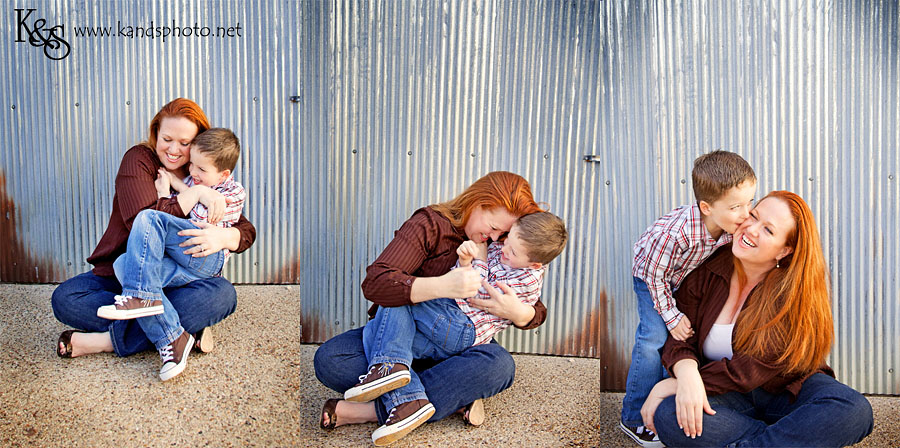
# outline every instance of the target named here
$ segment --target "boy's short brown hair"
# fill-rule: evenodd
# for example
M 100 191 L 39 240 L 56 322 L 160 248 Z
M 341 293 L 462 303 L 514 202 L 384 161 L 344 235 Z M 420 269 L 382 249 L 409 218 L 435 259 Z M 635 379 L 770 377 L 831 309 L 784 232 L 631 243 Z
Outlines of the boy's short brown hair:
M 192 144 L 199 151 L 212 159 L 215 166 L 219 171 L 229 170 L 233 172 L 240 154 L 240 144 L 238 139 L 232 131 L 222 128 L 211 128 L 201 133 L 194 138 Z
M 568 238 L 568 234 L 564 223 L 560 218 L 546 211 L 524 215 L 513 225 L 518 228 L 518 235 L 524 247 L 531 262 L 544 264 L 548 263 L 558 256 L 565 247 Z
M 747 161 L 737 154 L 732 152 L 717 150 L 697 157 L 694 162 L 692 173 L 692 183 L 695 196 L 698 201 L 704 201 L 711 204 L 725 195 L 727 191 L 749 180 L 755 182 L 757 179 L 754 171 Z

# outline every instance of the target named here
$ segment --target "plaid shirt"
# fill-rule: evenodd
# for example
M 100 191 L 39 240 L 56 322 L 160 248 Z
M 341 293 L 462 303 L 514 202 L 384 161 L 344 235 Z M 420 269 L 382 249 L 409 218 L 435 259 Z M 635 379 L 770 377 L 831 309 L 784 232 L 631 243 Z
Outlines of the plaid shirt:
M 527 305 L 534 305 L 540 298 L 544 269 L 534 269 L 528 268 L 514 269 L 500 262 L 502 243 L 492 243 L 488 248 L 486 261 L 474 259 L 470 265 L 493 287 L 498 289 L 497 282 L 505 283 L 514 290 L 519 300 Z M 475 340 L 473 345 L 479 345 L 490 341 L 493 336 L 503 330 L 511 324 L 510 320 L 501 318 L 469 305 L 467 299 L 455 299 L 458 306 L 470 319 L 475 327 Z M 482 299 L 490 299 L 490 296 L 484 288 L 480 288 L 475 298 Z M 459 266 L 458 261 L 454 268 Z
M 246 193 L 244 187 L 239 183 L 235 181 L 233 175 L 229 175 L 224 181 L 211 188 L 224 195 L 226 199 L 230 198 L 234 201 L 226 204 L 225 212 L 221 221 L 215 225 L 221 227 L 228 228 L 234 225 L 240 218 L 246 197 Z M 195 221 L 199 221 L 208 222 L 208 208 L 201 203 L 199 201 L 192 209 L 188 215 L 188 219 Z M 182 181 L 189 187 L 194 186 L 193 178 L 188 176 Z M 230 255 L 229 249 L 224 249 L 227 261 Z
M 732 241 L 732 235 L 724 232 L 718 240 L 713 239 L 703 221 L 699 205 L 695 203 L 677 208 L 660 218 L 643 233 L 633 248 L 634 255 L 632 274 L 646 283 L 656 310 L 660 314 L 669 330 L 673 329 L 678 323 L 683 315 L 677 308 L 673 296 L 673 292 L 690 272 L 698 266 L 718 248 Z

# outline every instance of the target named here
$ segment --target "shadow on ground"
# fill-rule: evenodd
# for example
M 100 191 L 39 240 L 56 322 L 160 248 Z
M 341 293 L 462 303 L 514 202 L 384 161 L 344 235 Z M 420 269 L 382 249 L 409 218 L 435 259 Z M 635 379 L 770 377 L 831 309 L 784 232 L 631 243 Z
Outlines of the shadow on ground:
M 323 387 L 314 377 L 312 360 L 316 345 L 300 345 L 298 288 L 282 286 L 238 286 L 238 311 L 214 328 L 218 346 L 213 353 L 192 356 L 184 374 L 164 384 L 157 379 L 159 360 L 154 351 L 123 359 L 106 354 L 66 360 L 56 357 L 53 344 L 64 327 L 53 318 L 49 300 L 54 285 L 2 285 L 0 294 L 0 446 L 36 446 L 45 447 L 232 446 L 371 447 L 370 435 L 376 424 L 341 427 L 327 433 L 318 428 L 318 414 L 324 401 L 339 395 Z M 506 392 L 485 401 L 488 418 L 481 428 L 468 427 L 457 415 L 421 428 L 392 446 L 472 447 L 477 446 L 636 447 L 616 429 L 622 394 L 599 391 L 599 360 L 518 355 L 516 383 Z M 900 397 L 869 397 L 875 409 L 875 432 L 859 446 L 900 446 Z

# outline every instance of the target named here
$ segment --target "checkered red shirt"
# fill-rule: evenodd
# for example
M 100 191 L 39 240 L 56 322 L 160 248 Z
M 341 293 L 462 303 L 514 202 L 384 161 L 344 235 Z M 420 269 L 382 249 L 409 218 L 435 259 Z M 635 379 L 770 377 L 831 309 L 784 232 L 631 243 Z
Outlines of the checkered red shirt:
M 228 199 L 233 199 L 231 203 L 226 202 L 225 212 L 221 221 L 216 224 L 216 226 L 226 228 L 230 227 L 236 223 L 240 217 L 243 209 L 246 197 L 246 193 L 244 187 L 239 183 L 235 181 L 233 175 L 229 175 L 224 181 L 211 188 L 224 195 Z M 199 202 L 192 209 L 187 217 L 193 221 L 201 221 L 208 222 L 208 208 Z M 188 176 L 184 179 L 184 183 L 189 187 L 194 186 L 193 178 Z M 224 248 L 226 256 L 226 262 L 230 255 L 230 251 Z
M 732 235 L 724 232 L 717 240 L 713 239 L 703 221 L 699 205 L 695 203 L 677 208 L 660 218 L 643 233 L 633 247 L 634 257 L 632 274 L 646 283 L 656 310 L 660 314 L 669 330 L 673 329 L 678 323 L 683 315 L 677 308 L 673 296 L 673 292 L 690 272 L 698 266 L 718 248 L 732 241 Z
M 502 243 L 496 242 L 488 246 L 487 261 L 475 259 L 470 265 L 493 287 L 499 289 L 497 282 L 503 282 L 513 289 L 520 301 L 528 305 L 534 305 L 540 298 L 544 269 L 532 269 L 528 268 L 514 269 L 500 262 Z M 511 324 L 510 320 L 501 318 L 469 305 L 467 299 L 455 299 L 458 306 L 470 319 L 475 324 L 475 341 L 473 345 L 479 345 L 490 341 L 494 335 L 503 330 Z M 475 298 L 482 299 L 490 299 L 490 296 L 484 288 L 480 288 Z M 453 268 L 459 267 L 458 262 Z

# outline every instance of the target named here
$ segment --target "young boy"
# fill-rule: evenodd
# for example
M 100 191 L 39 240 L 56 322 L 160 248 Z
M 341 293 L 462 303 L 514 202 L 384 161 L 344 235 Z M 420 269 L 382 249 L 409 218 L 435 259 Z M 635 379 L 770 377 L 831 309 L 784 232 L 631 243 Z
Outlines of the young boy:
M 373 433 L 373 442 L 379 446 L 388 444 L 404 436 L 430 418 L 435 412 L 416 373 L 409 368 L 413 359 L 429 358 L 439 361 L 461 352 L 471 346 L 490 342 L 494 335 L 506 328 L 511 322 L 470 306 L 466 299 L 445 298 L 399 307 L 380 307 L 375 316 L 363 329 L 363 344 L 370 365 L 367 374 L 360 377 L 360 383 L 345 392 L 345 400 L 367 402 L 379 397 L 389 415 L 387 421 Z M 568 235 L 562 220 L 550 213 L 542 212 L 523 216 L 513 225 L 505 242 L 487 245 L 466 241 L 458 249 L 459 260 L 457 267 L 470 267 L 480 273 L 489 286 L 497 287 L 497 281 L 507 284 L 522 302 L 531 305 L 539 299 L 545 265 L 555 258 L 565 247 Z M 489 299 L 490 295 L 483 287 L 477 294 L 478 298 Z
M 185 367 L 187 358 L 195 339 L 181 327 L 178 314 L 163 293 L 163 287 L 184 285 L 194 280 L 219 276 L 230 254 L 226 248 L 204 257 L 185 255 L 179 244 L 189 238 L 178 235 L 178 231 L 197 228 L 192 222 L 203 221 L 223 227 L 231 227 L 241 216 L 246 194 L 243 187 L 233 179 L 232 173 L 240 153 L 239 141 L 231 131 L 214 127 L 195 137 L 190 149 L 189 177 L 182 181 L 161 168 L 156 183 L 159 198 L 169 197 L 172 188 L 176 189 L 178 201 L 189 220 L 151 209 L 141 211 L 133 222 L 127 245 L 127 251 L 114 262 L 115 274 L 122 286 L 122 294 L 115 296 L 115 304 L 99 307 L 96 314 L 101 318 L 117 320 L 135 319 L 160 353 L 163 364 L 160 370 L 160 379 L 165 381 L 181 373 Z M 198 199 L 211 190 L 221 193 L 226 199 L 224 210 L 208 210 Z
M 733 233 L 749 214 L 755 194 L 757 181 L 754 171 L 744 159 L 735 153 L 723 151 L 714 151 L 696 158 L 692 173 L 692 183 L 697 202 L 677 208 L 653 223 L 640 237 L 634 247 L 633 283 L 638 303 L 639 324 L 637 328 L 621 417 L 620 428 L 640 445 L 647 447 L 662 446 L 657 436 L 643 426 L 640 410 L 651 390 L 665 376 L 660 353 L 669 333 L 680 342 L 694 334 L 690 321 L 676 308 L 673 293 L 685 277 L 719 247 L 731 242 Z

